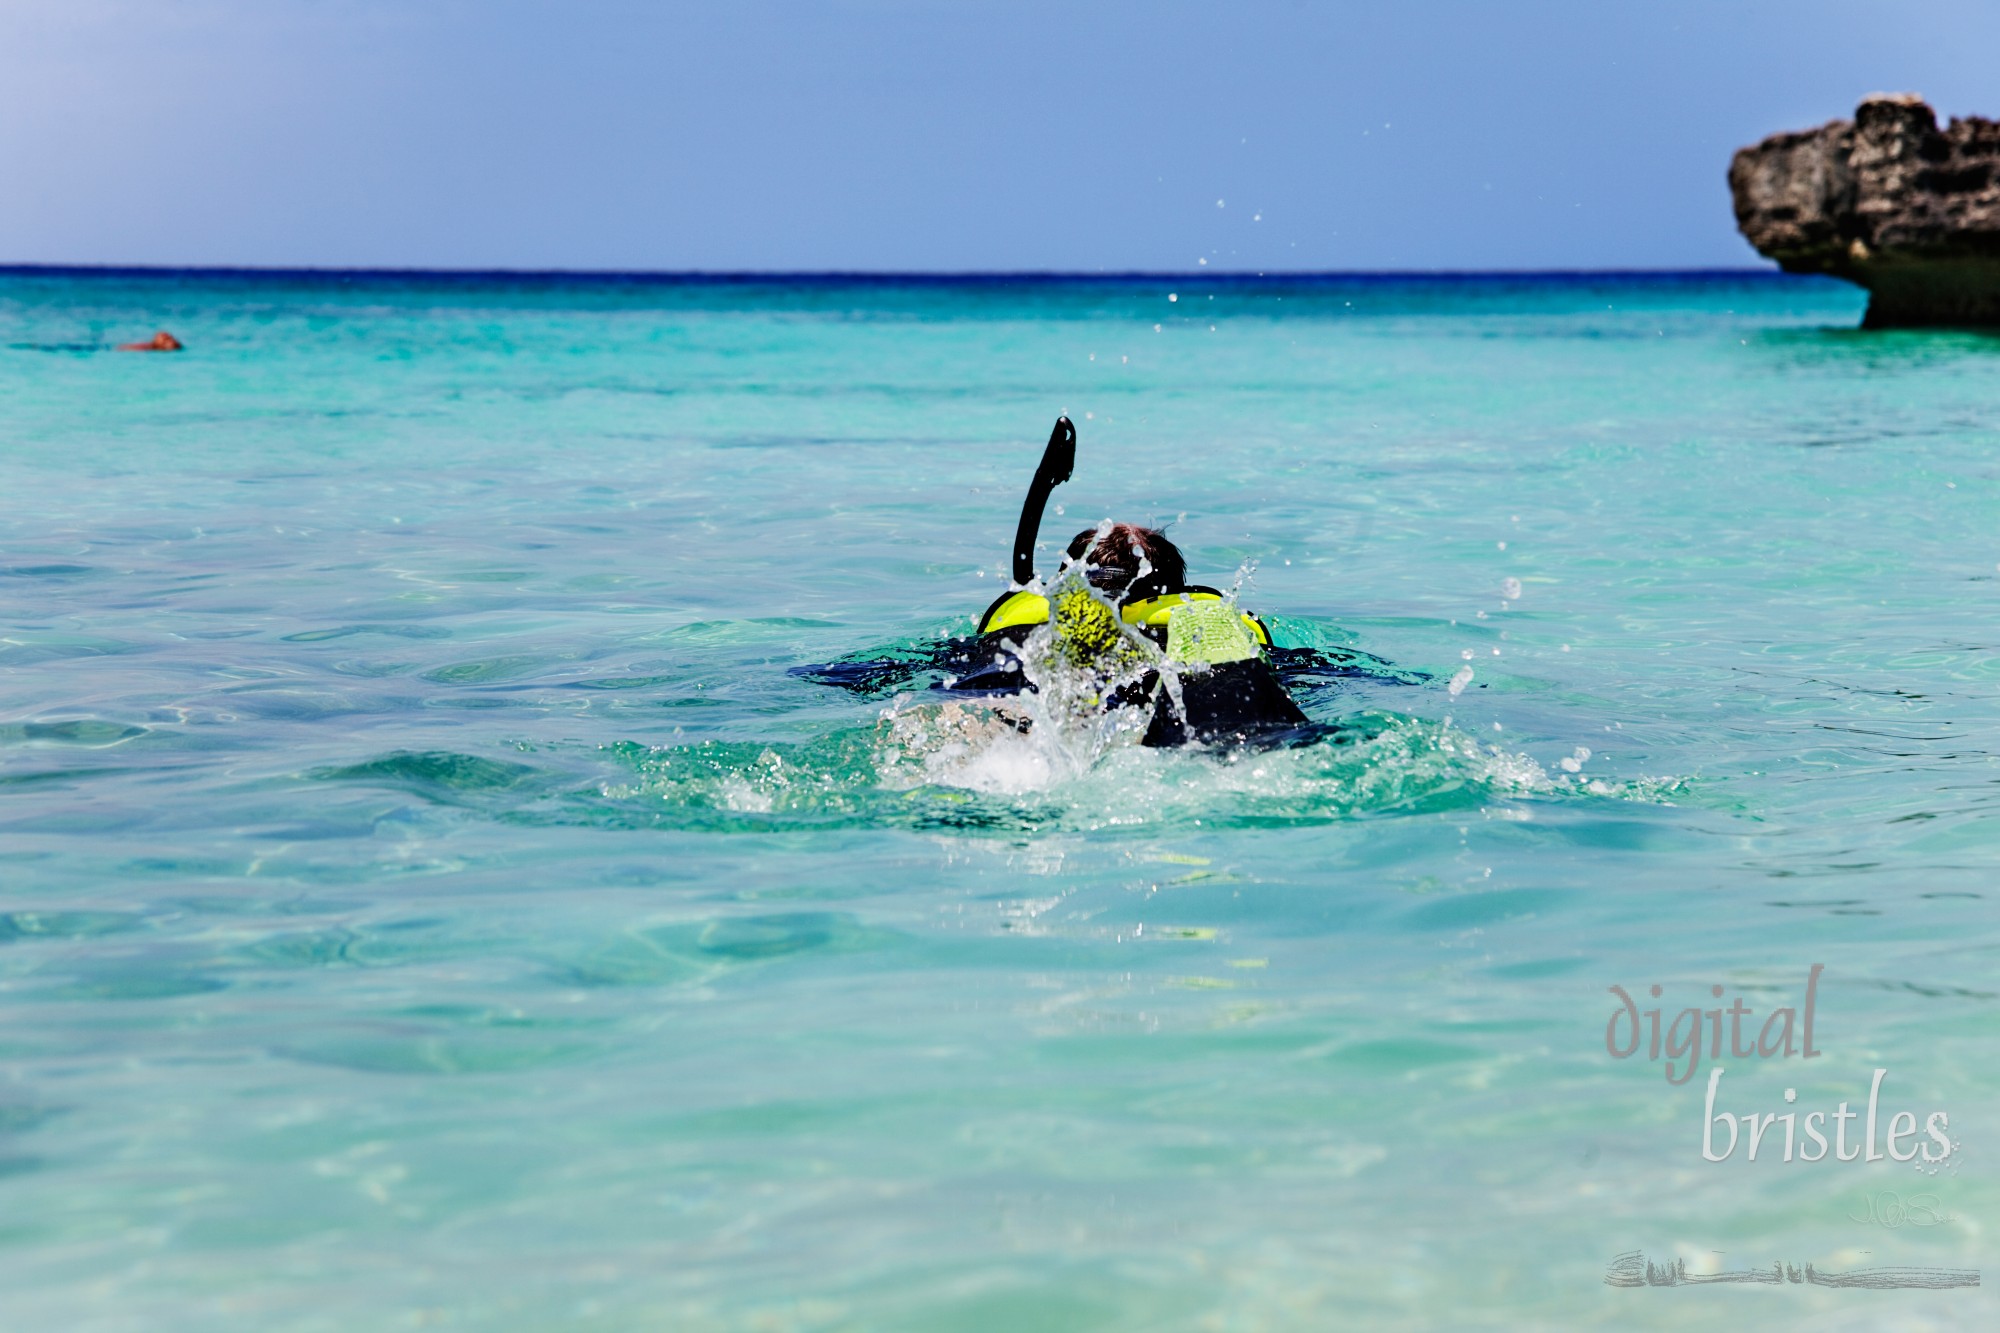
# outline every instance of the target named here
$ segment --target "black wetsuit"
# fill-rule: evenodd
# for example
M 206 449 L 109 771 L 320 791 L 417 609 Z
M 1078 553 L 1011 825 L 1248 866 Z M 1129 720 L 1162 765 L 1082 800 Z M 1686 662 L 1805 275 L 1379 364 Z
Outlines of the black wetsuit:
M 1269 663 L 1261 657 L 1217 664 L 1203 669 L 1183 669 L 1178 672 L 1179 707 L 1164 687 L 1153 691 L 1153 716 L 1142 743 L 1149 746 L 1176 746 L 1196 741 L 1204 743 L 1248 742 L 1283 739 L 1285 734 L 1309 726 L 1309 719 L 1296 705 Z

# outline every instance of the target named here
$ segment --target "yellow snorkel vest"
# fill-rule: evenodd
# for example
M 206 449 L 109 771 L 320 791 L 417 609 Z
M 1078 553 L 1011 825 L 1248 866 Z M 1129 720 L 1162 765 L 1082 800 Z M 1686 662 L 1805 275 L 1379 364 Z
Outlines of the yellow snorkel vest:
M 1131 626 L 1165 630 L 1167 660 L 1174 662 L 1215 664 L 1255 657 L 1272 644 L 1269 632 L 1262 622 L 1248 612 L 1234 612 L 1224 597 L 1215 591 L 1188 589 L 1128 603 L 1118 608 L 1119 619 Z M 1050 618 L 1049 598 L 1027 590 L 1016 590 L 1003 595 L 986 611 L 977 628 L 980 634 L 1046 623 Z M 1116 635 L 1108 624 L 1091 627 L 1091 617 L 1108 618 L 1108 606 L 1093 597 L 1067 594 L 1057 618 L 1061 637 L 1086 645 L 1107 646 Z

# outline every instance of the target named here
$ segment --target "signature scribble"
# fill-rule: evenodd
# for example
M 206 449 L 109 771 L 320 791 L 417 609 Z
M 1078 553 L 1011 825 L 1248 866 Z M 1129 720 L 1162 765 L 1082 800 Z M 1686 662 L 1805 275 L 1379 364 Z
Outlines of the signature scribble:
M 1907 1225 L 1921 1228 L 1941 1225 L 1957 1220 L 1956 1215 L 1942 1212 L 1939 1198 L 1933 1194 L 1920 1194 L 1905 1200 L 1894 1190 L 1864 1196 L 1865 1216 L 1847 1215 L 1854 1222 L 1875 1224 L 1892 1231 Z
M 1688 1273 L 1684 1259 L 1661 1265 L 1646 1261 L 1641 1250 L 1619 1253 L 1608 1266 L 1603 1282 L 1612 1287 L 1665 1287 L 1731 1283 L 1771 1285 L 1794 1284 L 1881 1290 L 1903 1288 L 1940 1289 L 1981 1286 L 1980 1272 L 1975 1269 L 1950 1269 L 1887 1267 L 1838 1272 L 1821 1271 L 1809 1262 L 1802 1267 L 1775 1261 L 1770 1267 L 1712 1273 Z

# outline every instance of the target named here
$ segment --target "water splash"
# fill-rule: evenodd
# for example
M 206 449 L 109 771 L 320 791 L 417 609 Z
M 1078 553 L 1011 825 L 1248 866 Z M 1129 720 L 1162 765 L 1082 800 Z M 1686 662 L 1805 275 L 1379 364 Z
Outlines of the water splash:
M 891 709 L 871 728 L 848 728 L 803 744 L 712 742 L 662 748 L 623 742 L 600 751 L 619 771 L 596 785 L 519 816 L 537 822 L 751 831 L 837 827 L 884 827 L 1000 833 L 1125 831 L 1150 835 L 1174 830 L 1315 825 L 1384 814 L 1473 809 L 1496 801 L 1606 799 L 1670 804 L 1685 788 L 1678 780 L 1615 781 L 1547 770 L 1530 756 L 1490 745 L 1451 724 L 1374 711 L 1348 716 L 1319 743 L 1273 751 L 1160 750 L 1114 740 L 1088 756 L 1020 729 L 1009 700 L 986 703 L 952 700 Z
M 942 827 L 992 831 L 1144 829 L 1312 824 L 1390 812 L 1474 807 L 1496 800 L 1581 797 L 1665 801 L 1681 789 L 1677 782 L 1615 782 L 1581 777 L 1585 749 L 1561 760 L 1554 775 L 1528 755 L 1484 743 L 1461 728 L 1384 709 L 1350 712 L 1308 742 L 1280 749 L 1149 748 L 1142 745 L 1158 690 L 1177 708 L 1182 673 L 1203 667 L 1172 663 L 1074 568 L 1066 566 L 1043 591 L 1054 609 L 1016 650 L 1031 691 L 996 697 L 944 697 L 912 688 L 950 680 L 951 647 L 903 640 L 873 657 L 804 670 L 811 677 L 871 696 L 901 689 L 869 728 L 847 728 L 802 744 L 722 742 L 655 748 L 626 743 L 605 750 L 624 772 L 573 798 L 559 818 L 641 825 L 735 829 L 836 826 Z M 1430 679 L 1360 654 L 1292 650 L 1307 677 L 1359 675 L 1408 686 Z M 1474 675 L 1461 666 L 1446 688 L 1456 698 Z

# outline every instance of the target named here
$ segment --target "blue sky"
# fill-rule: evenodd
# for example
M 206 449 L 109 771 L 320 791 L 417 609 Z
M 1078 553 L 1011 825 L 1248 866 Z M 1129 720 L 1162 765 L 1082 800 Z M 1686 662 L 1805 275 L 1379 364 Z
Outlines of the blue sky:
M 671 269 L 1058 270 L 1333 270 L 1727 266 L 1757 262 L 1734 232 L 1724 175 L 1732 150 L 1765 134 L 1849 114 L 1860 94 L 1882 89 L 1923 91 L 1944 114 L 2000 114 L 2000 6 L 1989 3 L 1457 3 L 987 3 L 982 0 L 738 0 L 709 4 L 591 0 L 6 0 L 0 22 L 0 262 Z

